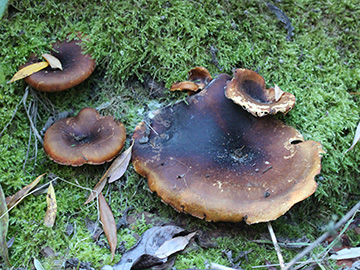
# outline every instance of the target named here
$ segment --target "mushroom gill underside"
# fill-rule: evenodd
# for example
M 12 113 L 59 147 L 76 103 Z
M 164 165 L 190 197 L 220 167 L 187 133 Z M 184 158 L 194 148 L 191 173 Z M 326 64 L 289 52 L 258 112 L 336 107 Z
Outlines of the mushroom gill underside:
M 315 192 L 317 185 L 313 178 L 320 172 L 322 148 L 319 142 L 305 141 L 299 131 L 270 116 L 256 118 L 224 95 L 224 90 L 231 77 L 226 74 L 221 74 L 213 80 L 199 93 L 187 98 L 186 102 L 180 102 L 153 112 L 151 128 L 142 121 L 136 128 L 133 136 L 134 144 L 132 157 L 135 170 L 148 179 L 150 189 L 158 194 L 164 202 L 178 210 L 209 221 L 228 221 L 235 222 L 243 220 L 249 224 L 273 220 L 284 214 L 296 203 L 306 198 Z

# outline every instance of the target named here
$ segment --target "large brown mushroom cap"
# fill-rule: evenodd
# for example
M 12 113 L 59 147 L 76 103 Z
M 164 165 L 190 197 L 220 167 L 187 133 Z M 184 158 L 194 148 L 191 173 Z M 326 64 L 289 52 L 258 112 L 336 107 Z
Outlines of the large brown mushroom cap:
M 121 122 L 117 122 L 110 116 L 101 116 L 95 109 L 89 108 L 84 108 L 74 117 L 67 118 L 59 121 L 52 125 L 46 132 L 44 138 L 44 149 L 47 155 L 54 161 L 60 164 L 66 165 L 79 166 L 85 164 L 101 164 L 112 160 L 120 151 L 125 143 L 126 135 L 125 127 Z
M 134 142 L 132 159 L 135 170 L 148 179 L 150 189 L 158 194 L 165 203 L 172 205 L 175 209 L 209 221 L 240 221 L 244 219 L 248 224 L 273 220 L 282 215 L 296 203 L 310 196 L 316 189 L 317 185 L 313 178 L 320 172 L 320 164 L 322 149 L 320 143 L 313 141 L 305 141 L 297 130 L 270 116 L 259 118 L 253 116 L 225 97 L 224 92 L 227 82 L 232 79 L 229 75 L 221 74 L 207 85 L 203 91 L 188 98 L 186 103 L 182 102 L 162 109 L 153 113 L 151 129 L 142 122 L 138 125 L 133 136 Z
M 264 78 L 254 71 L 246 69 L 234 69 L 234 77 L 228 84 L 225 93 L 226 97 L 232 100 L 236 103 L 255 116 L 260 117 L 270 114 L 276 114 L 277 112 L 286 113 L 294 107 L 296 99 L 294 95 L 287 92 L 283 92 L 278 100 L 276 99 L 275 90 L 273 87 L 266 89 Z
M 74 40 L 72 41 L 56 42 L 53 46 L 53 51 L 51 54 L 60 60 L 63 70 L 58 69 L 54 69 L 48 66 L 48 67 L 33 74 L 24 79 L 32 87 L 41 91 L 50 92 L 63 91 L 79 84 L 89 77 L 95 68 L 95 62 L 89 54 L 83 54 L 83 51 L 81 47 L 81 40 Z M 33 57 L 25 66 L 37 61 L 37 57 Z

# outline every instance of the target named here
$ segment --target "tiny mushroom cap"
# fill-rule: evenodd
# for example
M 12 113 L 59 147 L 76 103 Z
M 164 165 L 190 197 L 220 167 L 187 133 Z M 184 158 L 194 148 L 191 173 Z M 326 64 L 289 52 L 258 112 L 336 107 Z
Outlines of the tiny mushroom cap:
M 95 109 L 89 108 L 83 108 L 76 116 L 60 120 L 51 126 L 46 132 L 44 138 L 44 149 L 47 155 L 54 161 L 60 164 L 66 165 L 79 166 L 85 164 L 101 164 L 112 160 L 120 151 L 125 143 L 126 133 L 124 125 L 120 122 L 115 121 L 112 116 L 101 116 Z
M 200 92 L 187 98 L 187 102 L 179 102 L 151 113 L 152 121 L 150 129 L 143 121 L 136 128 L 133 136 L 134 142 L 132 157 L 134 167 L 137 172 L 148 179 L 150 190 L 156 192 L 163 201 L 178 210 L 209 221 L 228 221 L 235 222 L 243 220 L 249 224 L 274 220 L 290 209 L 293 205 L 314 193 L 317 187 L 314 177 L 320 173 L 322 149 L 320 143 L 313 141 L 305 141 L 297 130 L 270 116 L 261 118 L 255 117 L 224 96 L 224 89 L 231 78 L 228 74 L 221 74 L 213 80 Z
M 63 70 L 50 68 L 50 66 L 27 77 L 25 80 L 29 85 L 38 90 L 48 92 L 53 92 L 62 91 L 73 87 L 79 84 L 89 77 L 95 68 L 95 60 L 93 60 L 89 54 L 84 54 L 81 46 L 82 42 L 81 40 L 74 40 L 70 41 L 66 40 L 62 42 L 59 41 L 53 44 L 53 51 L 51 54 L 60 60 Z M 29 62 L 22 67 L 24 67 L 38 61 L 37 56 L 32 56 Z
M 202 67 L 195 67 L 189 71 L 188 81 L 173 83 L 170 89 L 170 91 L 188 91 L 188 94 L 191 95 L 195 93 L 196 91 L 201 90 L 212 80 L 211 74 L 210 73 L 206 68 Z
M 275 114 L 280 112 L 285 114 L 293 108 L 296 100 L 294 95 L 290 93 L 281 91 L 277 86 L 266 89 L 264 78 L 254 71 L 246 69 L 236 69 L 233 71 L 234 77 L 228 84 L 225 93 L 226 97 L 232 100 L 236 103 L 255 116 L 260 117 L 270 114 Z

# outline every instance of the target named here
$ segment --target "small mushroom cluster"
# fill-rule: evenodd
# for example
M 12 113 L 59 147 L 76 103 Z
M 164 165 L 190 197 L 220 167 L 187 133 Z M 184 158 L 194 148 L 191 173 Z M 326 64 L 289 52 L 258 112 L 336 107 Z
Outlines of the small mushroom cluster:
M 89 108 L 84 108 L 75 116 L 58 121 L 49 128 L 47 130 L 44 137 L 44 151 L 52 160 L 60 164 L 65 165 L 80 166 L 84 164 L 101 164 L 112 160 L 120 151 L 125 143 L 126 133 L 124 125 L 119 121 L 115 121 L 113 117 L 109 116 L 101 116 L 95 109 Z M 50 92 L 59 92 L 73 87 L 79 84 L 89 77 L 95 68 L 95 62 L 89 54 L 85 54 L 81 46 L 83 34 L 77 33 L 78 40 L 72 40 L 58 41 L 53 44 L 53 50 L 50 56 L 53 56 L 60 61 L 61 69 L 53 68 L 49 66 L 26 77 L 25 80 L 28 84 L 39 91 Z M 22 68 L 32 64 L 38 62 L 38 57 L 33 55 L 27 63 Z
M 178 210 L 209 221 L 228 221 L 235 222 L 243 220 L 249 224 L 274 220 L 290 209 L 293 205 L 314 193 L 317 187 L 314 177 L 320 173 L 322 150 L 321 144 L 314 141 L 305 141 L 300 132 L 270 115 L 279 112 L 286 113 L 295 106 L 295 95 L 283 92 L 278 93 L 274 88 L 266 89 L 264 79 L 254 71 L 243 69 L 235 69 L 233 78 L 227 74 L 221 74 L 212 79 L 209 73 L 199 67 L 190 71 L 189 81 L 173 85 L 172 90 L 201 91 L 188 97 L 186 101 L 151 112 L 151 127 L 143 121 L 137 126 L 133 135 L 134 143 L 132 158 L 134 167 L 137 172 L 148 179 L 150 189 L 158 194 L 163 201 Z

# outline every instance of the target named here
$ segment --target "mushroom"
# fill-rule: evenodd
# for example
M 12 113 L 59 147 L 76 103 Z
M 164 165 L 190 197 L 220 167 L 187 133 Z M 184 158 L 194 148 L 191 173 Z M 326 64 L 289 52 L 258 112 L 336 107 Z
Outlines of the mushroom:
M 58 121 L 47 130 L 44 137 L 44 150 L 49 157 L 54 161 L 60 164 L 66 165 L 79 166 L 85 164 L 101 164 L 112 160 L 120 151 L 125 143 L 126 135 L 125 127 L 121 122 L 117 122 L 110 116 L 101 116 L 95 109 L 89 108 L 84 108 L 75 116 Z
M 228 74 L 221 74 L 214 79 L 200 92 L 187 98 L 186 102 L 180 102 L 153 112 L 151 128 L 143 121 L 137 126 L 133 135 L 134 144 L 132 157 L 135 170 L 141 175 L 147 178 L 150 190 L 156 192 L 166 204 L 170 204 L 175 209 L 209 221 L 228 221 L 235 222 L 243 220 L 249 224 L 274 220 L 290 209 L 293 205 L 314 193 L 317 187 L 314 177 L 320 173 L 322 148 L 320 143 L 313 141 L 304 141 L 303 137 L 297 130 L 270 116 L 259 118 L 253 116 L 232 101 L 225 97 L 224 90 L 231 78 Z
M 209 83 L 212 79 L 211 75 L 207 69 L 203 67 L 196 67 L 192 69 L 191 69 L 188 74 L 188 81 L 179 82 L 177 83 L 173 83 L 170 89 L 170 91 L 187 91 L 189 96 L 195 93 L 196 91 L 201 90 Z
M 54 69 L 49 66 L 25 78 L 25 80 L 29 85 L 38 90 L 48 92 L 54 92 L 66 90 L 79 84 L 89 77 L 95 68 L 95 60 L 93 60 L 89 54 L 84 54 L 81 46 L 82 42 L 81 40 L 76 40 L 70 41 L 66 40 L 62 42 L 58 41 L 53 45 L 53 51 L 51 54 L 61 61 L 63 70 L 58 69 Z M 23 67 L 39 61 L 36 56 L 32 56 L 29 61 Z
M 232 100 L 236 103 L 255 116 L 260 117 L 270 114 L 275 114 L 278 112 L 286 113 L 294 107 L 295 103 L 295 96 L 290 93 L 281 91 L 277 86 L 266 89 L 264 78 L 254 71 L 246 69 L 235 69 L 233 72 L 234 77 L 228 84 L 225 93 L 226 97 Z

